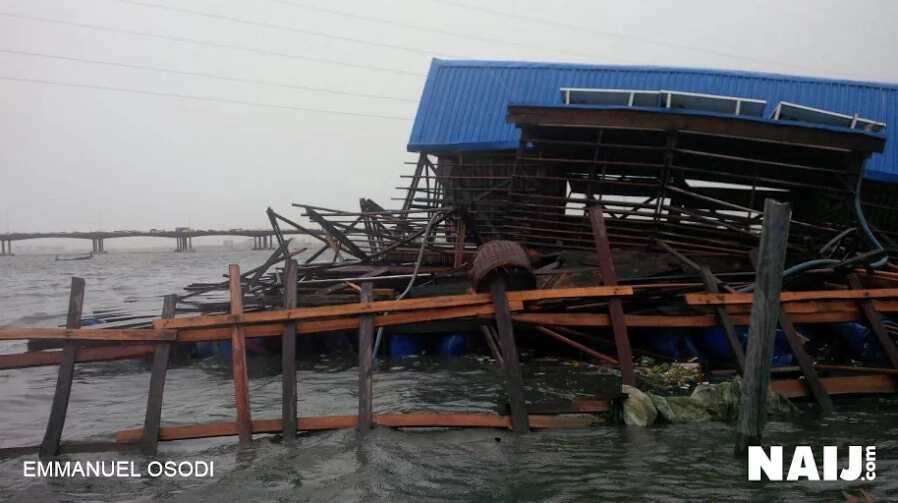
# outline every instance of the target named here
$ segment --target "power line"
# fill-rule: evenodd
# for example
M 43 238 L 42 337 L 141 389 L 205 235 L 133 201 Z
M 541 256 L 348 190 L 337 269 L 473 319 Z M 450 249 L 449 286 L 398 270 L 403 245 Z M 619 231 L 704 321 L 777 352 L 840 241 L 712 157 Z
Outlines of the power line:
M 7 76 L 0 75 L 0 80 L 65 87 L 119 92 L 162 97 L 172 97 L 180 99 L 219 103 L 232 104 L 265 108 L 287 110 L 358 117 L 373 118 L 402 121 L 409 121 L 412 119 L 405 117 L 373 114 L 358 112 L 349 112 L 333 110 L 308 108 L 289 105 L 270 104 L 247 101 L 182 94 L 99 85 L 75 83 Z
M 7 49 L 0 49 L 0 53 L 4 53 L 35 57 L 101 65 L 124 68 L 143 70 L 195 77 L 200 77 L 219 80 L 263 85 L 307 91 L 326 93 L 337 95 L 415 103 L 414 99 L 373 94 L 344 91 L 271 81 L 225 76 L 211 73 L 187 71 L 146 65 L 114 62 L 36 52 Z
M 430 56 L 434 55 L 435 51 L 386 43 L 360 39 L 313 30 L 304 29 L 286 25 L 250 20 L 221 14 L 217 14 L 180 7 L 176 7 L 145 2 L 137 0 L 113 0 L 121 3 L 174 12 L 178 13 L 258 27 L 286 31 L 311 36 L 331 39 L 368 46 L 385 48 Z
M 278 57 L 289 59 L 303 60 L 318 63 L 349 67 L 360 69 L 393 73 L 406 76 L 423 77 L 423 73 L 415 72 L 394 68 L 371 65 L 351 63 L 337 60 L 272 51 L 225 43 L 132 30 L 118 28 L 106 26 L 75 22 L 16 13 L 0 11 L 0 16 L 29 21 L 63 25 L 98 31 L 104 31 L 128 35 L 165 40 L 180 43 L 224 49 Z
M 565 55 L 570 55 L 593 59 L 598 55 L 573 51 L 568 48 L 560 49 L 537 44 L 529 44 L 465 33 L 460 33 L 450 30 L 430 26 L 426 27 L 385 18 L 364 15 L 335 9 L 328 8 L 302 2 L 294 2 L 286 0 L 268 0 L 269 2 L 326 13 L 343 17 L 405 28 L 427 33 L 433 33 L 468 41 L 472 40 L 492 44 L 496 44 L 519 48 L 543 50 Z M 636 62 L 633 60 L 611 56 L 612 59 L 625 62 Z M 601 57 L 607 58 L 610 56 L 602 55 Z
M 676 48 L 715 55 L 716 56 L 755 62 L 756 63 L 771 63 L 785 67 L 797 67 L 816 72 L 822 72 L 819 69 L 796 63 L 753 57 L 684 44 L 672 43 L 668 41 L 656 40 L 631 34 L 598 30 L 591 27 L 566 23 L 549 18 L 541 18 L 497 10 L 454 0 L 431 0 L 431 1 L 469 10 L 481 12 L 498 17 L 515 19 L 544 26 L 548 25 L 567 30 L 573 30 L 598 35 L 629 40 L 644 44 L 657 46 L 665 48 Z M 826 70 L 826 73 L 854 78 L 854 75 Z

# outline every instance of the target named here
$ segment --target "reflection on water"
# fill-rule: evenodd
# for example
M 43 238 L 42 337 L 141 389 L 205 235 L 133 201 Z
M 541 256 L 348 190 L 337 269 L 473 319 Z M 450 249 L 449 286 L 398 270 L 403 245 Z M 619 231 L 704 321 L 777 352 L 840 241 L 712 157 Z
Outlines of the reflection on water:
M 31 457 L 0 460 L 0 501 L 150 501 L 159 499 L 188 502 L 257 501 L 418 501 L 426 499 L 457 501 L 844 501 L 842 489 L 872 487 L 878 502 L 898 495 L 898 400 L 890 397 L 837 400 L 838 413 L 829 418 L 769 423 L 767 438 L 771 444 L 878 445 L 878 476 L 874 483 L 747 483 L 745 463 L 732 457 L 732 426 L 721 423 L 658 426 L 646 429 L 604 425 L 584 430 L 559 430 L 520 435 L 494 430 L 455 430 L 397 431 L 379 428 L 360 441 L 353 430 L 302 434 L 294 446 L 283 445 L 276 435 L 258 435 L 250 452 L 238 452 L 236 437 L 161 443 L 159 459 L 215 461 L 214 479 L 99 479 L 35 480 L 22 478 L 22 461 Z M 87 278 L 86 313 L 101 310 L 154 313 L 161 308 L 161 297 L 192 281 L 217 281 L 230 261 L 248 268 L 264 260 L 264 252 L 105 255 L 92 261 L 47 264 L 34 257 L 0 258 L 0 324 L 54 326 L 64 320 L 70 273 Z M 449 362 L 425 357 L 379 362 L 374 386 L 376 411 L 495 411 L 504 394 L 490 362 L 470 356 Z M 114 431 L 141 425 L 150 375 L 145 362 L 110 362 L 78 366 L 64 439 L 109 439 Z M 172 368 L 167 376 L 162 423 L 179 424 L 232 419 L 235 414 L 228 364 L 213 358 Z M 0 371 L 0 447 L 33 445 L 41 441 L 55 383 L 56 367 Z M 300 415 L 352 414 L 357 407 L 357 372 L 353 355 L 336 354 L 299 362 Z M 590 396 L 617 383 L 591 366 L 550 359 L 525 359 L 524 369 L 528 400 L 537 401 Z M 280 381 L 278 356 L 250 359 L 253 417 L 271 419 L 280 415 Z M 134 459 L 141 468 L 149 459 L 108 453 L 71 456 L 67 459 Z M 14 344 L 6 344 L 2 352 L 22 350 Z

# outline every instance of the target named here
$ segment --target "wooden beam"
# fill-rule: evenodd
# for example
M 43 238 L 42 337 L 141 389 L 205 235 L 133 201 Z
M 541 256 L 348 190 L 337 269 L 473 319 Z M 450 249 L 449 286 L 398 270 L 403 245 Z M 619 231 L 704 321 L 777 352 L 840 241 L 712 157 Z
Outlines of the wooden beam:
M 723 329 L 732 353 L 734 361 L 740 374 L 743 374 L 745 363 L 745 354 L 741 343 L 737 335 L 733 321 L 724 306 L 716 306 L 715 309 L 718 318 Z M 699 268 L 699 273 L 704 283 L 707 290 L 713 293 L 719 292 L 718 281 L 713 275 L 711 271 L 708 267 L 703 266 Z
M 609 315 L 614 335 L 618 359 L 620 363 L 623 384 L 635 386 L 635 376 L 626 320 L 620 298 L 612 298 L 608 300 Z M 588 212 L 595 244 L 602 279 L 605 286 L 617 286 L 617 279 L 611 252 L 610 244 L 604 219 L 603 210 L 601 206 L 596 205 L 589 208 Z
M 870 325 L 871 329 L 876 335 L 884 352 L 887 356 L 893 368 L 898 368 L 898 349 L 883 323 L 882 318 L 872 301 L 864 299 L 860 303 L 862 310 Z M 857 289 L 862 287 L 860 280 L 855 274 L 849 274 L 847 278 L 851 287 Z
M 66 328 L 24 328 L 6 327 L 0 329 L 0 340 L 55 339 L 73 341 L 95 340 L 110 341 L 175 341 L 176 333 L 172 330 L 146 329 L 92 329 L 78 328 L 74 329 Z
M 296 439 L 297 398 L 296 347 L 297 342 L 296 325 L 293 321 L 283 325 L 282 346 L 282 428 L 285 441 L 290 442 Z M 289 310 L 295 308 L 297 303 L 297 264 L 295 260 L 287 260 L 284 271 L 284 309 Z
M 509 429 L 512 424 L 511 417 L 480 412 L 468 413 L 438 413 L 428 412 L 420 413 L 411 412 L 399 414 L 374 414 L 373 424 L 381 426 L 395 428 L 421 427 L 425 428 L 442 427 Z M 230 436 L 237 435 L 236 422 L 216 422 L 201 424 L 163 427 L 160 433 L 160 440 L 165 441 Z M 338 416 L 323 416 L 301 417 L 297 418 L 297 431 L 314 431 L 357 428 L 358 415 L 340 415 Z M 541 415 L 530 415 L 527 420 L 532 427 L 538 429 L 573 428 L 586 428 L 597 424 L 597 419 L 590 417 L 582 417 Z M 277 433 L 281 431 L 282 419 L 253 420 L 253 433 Z M 115 434 L 116 442 L 127 444 L 139 441 L 142 435 L 142 429 L 121 430 Z
M 883 289 L 865 289 L 852 287 L 852 290 L 832 290 L 812 291 L 780 292 L 780 302 L 788 302 L 822 300 L 877 299 L 886 298 L 898 298 L 898 289 L 893 288 Z M 752 304 L 754 296 L 750 293 L 689 293 L 684 296 L 688 305 L 719 305 Z
M 141 444 L 141 451 L 148 455 L 155 455 L 157 451 L 158 440 L 161 418 L 164 388 L 172 345 L 169 341 L 156 346 L 152 367 L 144 426 L 144 434 Z M 171 318 L 175 317 L 178 295 L 167 295 L 164 299 L 162 313 L 162 318 Z
M 850 394 L 882 394 L 895 393 L 898 389 L 894 376 L 886 374 L 872 374 L 868 375 L 829 377 L 820 379 L 826 392 L 831 395 Z M 773 380 L 770 385 L 771 389 L 788 398 L 807 397 L 809 393 L 807 386 L 801 380 L 795 379 L 787 380 Z
M 494 276 L 490 282 L 490 293 L 492 297 L 495 314 L 495 318 L 504 367 L 506 389 L 512 416 L 512 430 L 518 433 L 524 433 L 530 430 L 523 390 L 523 381 L 521 373 L 519 358 L 514 337 L 513 327 L 506 294 L 507 283 L 503 272 L 499 271 Z
M 133 359 L 148 357 L 154 353 L 156 344 L 131 344 L 88 348 L 80 348 L 76 355 L 76 363 Z M 0 370 L 33 367 L 57 365 L 63 361 L 63 351 L 49 350 L 51 351 L 36 351 L 14 354 L 0 355 Z
M 234 325 L 231 331 L 231 345 L 233 378 L 234 382 L 235 404 L 237 412 L 237 426 L 241 448 L 250 446 L 252 439 L 252 424 L 248 382 L 244 330 L 238 325 Z M 229 264 L 229 283 L 230 311 L 232 315 L 239 315 L 242 311 L 242 293 L 240 281 L 240 270 L 238 264 Z
M 737 434 L 735 452 L 742 455 L 749 445 L 759 445 L 766 421 L 766 406 L 775 337 L 780 307 L 780 295 L 785 261 L 791 211 L 788 204 L 783 204 L 767 198 L 764 207 L 764 215 L 751 315 L 739 413 L 736 426 Z
M 361 316 L 358 334 L 359 378 L 358 387 L 358 423 L 357 428 L 360 434 L 364 434 L 370 431 L 373 419 L 373 360 L 372 355 L 373 347 L 374 325 L 373 314 Z M 369 281 L 361 285 L 360 299 L 362 303 L 372 301 L 372 285 Z
M 457 307 L 381 315 L 375 317 L 375 327 L 421 324 L 441 320 L 491 316 L 495 313 L 492 305 L 476 305 Z M 300 335 L 351 330 L 357 330 L 359 326 L 359 317 L 301 321 L 297 323 L 297 330 Z M 221 327 L 179 330 L 178 342 L 197 342 L 202 341 L 225 340 L 230 338 L 230 329 Z M 263 337 L 278 336 L 282 334 L 283 327 L 281 323 L 270 323 L 258 325 L 248 325 L 243 328 L 246 337 Z M 510 311 L 523 311 L 523 302 L 509 302 Z
M 53 457 L 58 454 L 70 396 L 74 372 L 74 367 L 79 346 L 78 342 L 71 340 L 64 342 L 55 391 L 45 435 L 38 452 L 41 458 Z M 85 288 L 84 278 L 72 277 L 66 325 L 68 329 L 79 329 L 83 307 Z
M 826 415 L 831 414 L 833 410 L 833 403 L 815 370 L 814 363 L 804 348 L 804 343 L 799 335 L 792 322 L 790 315 L 781 311 L 779 315 L 779 322 L 785 334 L 787 340 L 801 370 L 805 378 L 805 383 L 818 404 L 823 414 Z
M 617 359 L 594 350 L 584 345 L 570 339 L 553 330 L 541 326 L 537 326 L 536 329 L 541 332 L 554 338 L 565 344 L 581 351 L 593 357 L 602 362 L 609 363 L 613 365 L 619 365 L 619 361 Z
M 154 321 L 154 327 L 158 329 L 188 329 L 221 326 L 230 326 L 234 324 L 277 323 L 329 317 L 350 316 L 387 312 L 394 313 L 417 310 L 489 304 L 491 300 L 488 294 L 466 294 L 397 300 L 381 301 L 351 304 L 248 313 L 237 315 L 208 315 L 196 317 Z M 570 298 L 628 296 L 633 294 L 633 288 L 626 286 L 598 287 L 537 290 L 508 292 L 508 301 L 515 302 Z

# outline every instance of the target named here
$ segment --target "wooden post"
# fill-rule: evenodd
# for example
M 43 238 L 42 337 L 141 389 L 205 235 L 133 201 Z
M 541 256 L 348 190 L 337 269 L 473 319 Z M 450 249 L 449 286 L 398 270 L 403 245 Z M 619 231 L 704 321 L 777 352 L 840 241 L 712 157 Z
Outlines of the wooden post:
M 490 291 L 495 311 L 495 317 L 504 367 L 506 386 L 512 418 L 512 430 L 519 433 L 529 432 L 529 419 L 523 393 L 523 382 L 518 354 L 514 337 L 513 327 L 507 300 L 506 291 L 507 287 L 506 280 L 501 271 L 496 271 L 496 275 L 490 283 Z
M 62 355 L 53 401 L 45 435 L 39 450 L 39 455 L 43 458 L 55 456 L 58 454 L 70 396 L 75 364 L 79 343 L 75 341 L 66 341 L 63 346 Z M 71 281 L 70 297 L 67 315 L 66 328 L 80 328 L 80 323 L 83 307 L 85 287 L 85 282 L 83 278 L 73 277 Z
M 284 332 L 282 338 L 282 433 L 285 441 L 292 441 L 296 438 L 297 424 L 297 392 L 296 359 L 296 322 L 286 322 L 284 326 Z M 291 309 L 297 306 L 297 264 L 295 260 L 287 260 L 284 271 L 284 309 Z
M 827 415 L 833 413 L 833 403 L 817 374 L 814 363 L 804 348 L 804 343 L 794 326 L 789 315 L 780 309 L 779 322 L 784 332 L 793 354 L 805 378 L 805 383 L 808 388 L 820 407 L 822 414 Z
M 145 421 L 141 443 L 141 451 L 148 455 L 155 455 L 157 450 L 161 419 L 164 386 L 171 352 L 172 342 L 162 342 L 157 344 L 155 348 L 145 417 Z M 161 318 L 166 319 L 175 318 L 178 295 L 166 295 L 164 299 Z
M 859 302 L 864 314 L 868 321 L 872 330 L 877 337 L 883 350 L 886 354 L 893 368 L 898 369 L 898 349 L 888 332 L 882 321 L 881 315 L 876 309 L 875 305 L 872 300 L 866 299 Z M 863 286 L 859 278 L 853 274 L 847 276 L 850 288 L 855 289 L 863 289 Z
M 613 331 L 620 364 L 623 384 L 635 386 L 635 375 L 627 328 L 621 300 L 617 298 L 611 298 L 608 303 L 609 307 L 609 314 Z M 617 280 L 603 213 L 601 206 L 592 206 L 588 211 L 604 286 L 617 286 Z
M 463 218 L 457 219 L 456 234 L 456 238 L 454 246 L 454 253 L 453 268 L 460 268 L 464 263 L 464 251 L 466 232 L 466 224 Z
M 235 397 L 235 403 L 237 411 L 237 428 L 241 447 L 246 447 L 250 445 L 252 440 L 252 424 L 248 385 L 245 340 L 243 329 L 238 325 L 233 326 L 231 341 L 232 363 Z M 238 264 L 229 264 L 230 315 L 238 315 L 242 313 L 242 296 L 240 270 Z
M 723 328 L 740 375 L 744 373 L 745 361 L 745 355 L 743 349 L 736 332 L 735 326 L 724 305 L 717 305 L 715 308 L 718 318 Z M 712 293 L 718 293 L 719 289 L 717 281 L 708 267 L 700 267 L 701 278 L 705 285 L 706 290 Z
M 373 394 L 372 348 L 374 329 L 374 315 L 368 314 L 360 317 L 358 344 L 359 344 L 359 385 L 358 396 L 359 400 L 358 411 L 358 431 L 363 434 L 370 430 L 373 420 L 372 394 Z M 364 282 L 361 286 L 360 300 L 363 304 L 373 301 L 372 282 Z
M 766 406 L 775 337 L 780 308 L 780 297 L 791 213 L 789 205 L 766 198 L 764 208 L 764 217 L 751 312 L 745 370 L 742 385 L 741 403 L 736 427 L 737 433 L 735 451 L 738 456 L 747 451 L 748 445 L 759 445 L 766 420 Z

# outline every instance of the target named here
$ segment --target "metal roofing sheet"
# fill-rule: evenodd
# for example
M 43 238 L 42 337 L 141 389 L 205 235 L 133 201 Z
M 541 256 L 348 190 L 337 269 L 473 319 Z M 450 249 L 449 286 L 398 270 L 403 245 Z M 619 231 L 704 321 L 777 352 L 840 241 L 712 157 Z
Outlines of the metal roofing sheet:
M 898 85 L 733 71 L 657 67 L 607 66 L 569 64 L 442 60 L 434 59 L 430 68 L 408 144 L 408 151 L 484 150 L 516 148 L 520 131 L 505 121 L 506 107 L 512 103 L 559 105 L 561 87 L 638 89 L 653 90 L 661 89 L 762 99 L 768 102 L 765 117 L 781 100 L 852 115 L 856 113 L 865 118 L 886 123 L 887 144 L 883 153 L 873 155 L 867 165 L 867 178 L 898 183 Z

